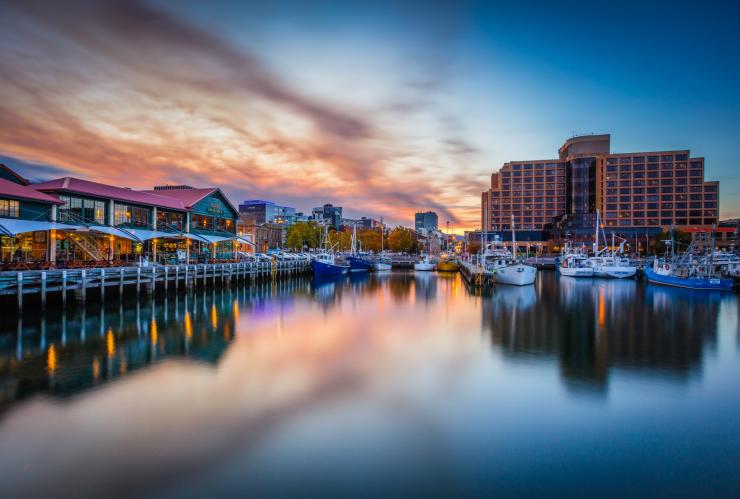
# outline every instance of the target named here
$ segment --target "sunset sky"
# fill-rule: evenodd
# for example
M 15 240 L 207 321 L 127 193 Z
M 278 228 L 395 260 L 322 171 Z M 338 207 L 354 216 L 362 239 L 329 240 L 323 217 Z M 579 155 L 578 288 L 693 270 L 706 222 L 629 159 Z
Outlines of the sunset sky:
M 488 176 L 506 161 L 555 157 L 563 140 L 575 133 L 611 133 L 613 152 L 691 148 L 692 155 L 706 157 L 707 179 L 721 181 L 721 218 L 740 216 L 740 8 L 711 2 L 612 2 L 500 2 L 477 3 L 455 2 L 294 2 L 74 1 L 0 1 L 0 160 L 34 180 L 70 175 L 140 189 L 163 183 L 221 187 L 235 204 L 251 198 L 268 199 L 306 211 L 327 201 L 345 207 L 345 216 L 383 216 L 388 223 L 412 225 L 414 211 L 431 209 L 460 229 L 479 226 L 481 192 L 489 184 Z

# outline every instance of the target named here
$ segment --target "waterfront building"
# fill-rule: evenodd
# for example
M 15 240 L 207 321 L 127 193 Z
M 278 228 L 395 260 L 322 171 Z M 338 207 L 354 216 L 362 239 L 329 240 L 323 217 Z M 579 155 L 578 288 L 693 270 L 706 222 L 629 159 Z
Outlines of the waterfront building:
M 45 260 L 48 264 L 67 265 L 71 262 L 134 262 L 144 257 L 163 263 L 172 263 L 199 258 L 232 259 L 242 247 L 252 244 L 250 239 L 236 235 L 237 211 L 217 187 L 197 189 L 186 186 L 159 188 L 149 191 L 141 191 L 68 177 L 32 184 L 4 166 L 0 170 L 0 209 L 6 208 L 0 215 L 0 231 L 3 235 L 4 261 L 10 261 L 9 248 L 22 248 L 23 263 Z
M 287 227 L 295 223 L 297 215 L 295 208 L 291 207 L 278 205 L 271 201 L 257 200 L 247 200 L 238 206 L 240 218 L 253 224 L 263 224 L 267 223 L 283 225 Z
M 719 210 L 719 183 L 704 180 L 704 158 L 691 157 L 689 150 L 624 153 L 611 153 L 609 134 L 572 137 L 563 144 L 556 159 L 507 162 L 498 172 L 492 174 L 490 188 L 482 193 L 481 220 L 484 231 L 508 231 L 514 215 L 516 230 L 533 232 L 539 240 L 586 239 L 594 232 L 596 208 L 600 210 L 604 228 L 628 237 L 652 236 L 672 226 L 687 230 L 709 230 L 717 223 Z
M 341 230 L 342 220 L 342 214 L 343 208 L 329 204 L 325 204 L 324 206 L 318 207 L 312 209 L 312 219 L 321 224 L 327 224 L 331 227 L 333 227 L 337 230 Z
M 420 232 L 423 230 L 429 231 L 433 231 L 438 229 L 438 217 L 436 213 L 432 211 L 425 212 L 419 212 L 415 214 L 415 231 Z
M 368 229 L 381 226 L 381 222 L 377 220 L 363 216 L 359 219 L 342 218 L 342 227 L 348 227 L 350 228 L 357 227 L 357 229 Z
M 241 214 L 237 224 L 237 232 L 240 236 L 244 236 L 254 243 L 251 250 L 264 253 L 271 249 L 278 249 L 283 247 L 285 243 L 286 231 L 285 225 L 274 223 L 255 223 L 251 217 Z
M 50 243 L 48 233 L 53 226 L 51 222 L 53 213 L 62 202 L 54 197 L 37 191 L 29 187 L 28 181 L 11 170 L 4 165 L 0 165 L 0 261 L 5 262 L 49 261 Z

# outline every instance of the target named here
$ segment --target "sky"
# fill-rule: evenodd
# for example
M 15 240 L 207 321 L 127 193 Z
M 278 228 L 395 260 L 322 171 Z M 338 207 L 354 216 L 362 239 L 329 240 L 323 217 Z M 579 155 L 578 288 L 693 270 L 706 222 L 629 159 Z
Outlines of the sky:
M 613 152 L 690 149 L 693 156 L 706 158 L 706 180 L 720 180 L 721 219 L 740 215 L 740 2 L 508 2 L 334 2 L 137 0 L 133 1 L 0 1 L 0 161 L 39 181 L 66 175 L 141 189 L 167 183 L 221 187 L 235 205 L 246 199 L 267 199 L 305 211 L 328 202 L 344 207 L 345 217 L 384 217 L 386 223 L 412 225 L 414 212 L 431 209 L 458 231 L 480 226 L 480 193 L 488 187 L 490 175 L 508 161 L 557 157 L 557 148 L 572 134 L 611 133 Z

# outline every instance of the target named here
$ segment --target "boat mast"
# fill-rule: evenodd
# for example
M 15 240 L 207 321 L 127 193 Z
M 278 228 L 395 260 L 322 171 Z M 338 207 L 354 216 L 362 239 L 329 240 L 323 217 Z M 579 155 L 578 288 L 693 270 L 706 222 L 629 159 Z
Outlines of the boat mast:
M 513 214 L 512 213 L 511 217 L 512 245 L 512 256 L 515 261 L 516 259 L 516 248 L 515 225 L 515 219 Z
M 596 213 L 595 236 L 593 246 L 593 250 L 594 256 L 598 256 L 598 250 L 599 234 L 599 230 L 600 212 L 597 208 Z

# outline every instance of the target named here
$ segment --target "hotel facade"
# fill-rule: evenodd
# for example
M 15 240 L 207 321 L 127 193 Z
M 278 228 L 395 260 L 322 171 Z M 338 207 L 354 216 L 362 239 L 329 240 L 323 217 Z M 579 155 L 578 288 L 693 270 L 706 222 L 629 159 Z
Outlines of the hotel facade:
M 705 164 L 704 158 L 691 157 L 690 150 L 682 150 L 624 153 L 612 153 L 610 149 L 610 134 L 572 137 L 559 148 L 557 159 L 509 162 L 491 176 L 491 187 L 482 193 L 481 227 L 490 232 L 510 230 L 513 216 L 516 230 L 526 233 L 523 239 L 532 241 L 581 240 L 593 234 L 597 208 L 605 230 L 627 238 L 635 238 L 654 235 L 673 226 L 686 231 L 707 231 L 718 223 L 719 205 L 719 182 L 704 180 Z

